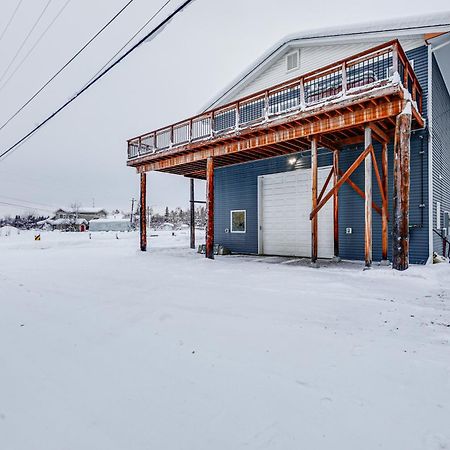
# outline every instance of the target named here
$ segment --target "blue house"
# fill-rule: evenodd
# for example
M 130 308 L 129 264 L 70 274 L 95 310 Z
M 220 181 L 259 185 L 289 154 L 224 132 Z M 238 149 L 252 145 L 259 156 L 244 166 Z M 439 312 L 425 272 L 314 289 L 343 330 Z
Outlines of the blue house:
M 145 172 L 155 170 L 206 180 L 208 217 L 206 255 L 213 258 L 214 244 L 221 244 L 238 253 L 311 257 L 314 262 L 319 258 L 364 260 L 367 267 L 374 261 L 392 261 L 395 269 L 404 270 L 411 263 L 423 264 L 430 261 L 434 252 L 441 253 L 448 250 L 450 199 L 450 13 L 289 35 L 270 49 L 208 103 L 199 115 L 128 140 L 128 164 L 141 174 L 141 205 L 145 206 Z M 146 249 L 146 235 L 141 235 L 141 249 Z

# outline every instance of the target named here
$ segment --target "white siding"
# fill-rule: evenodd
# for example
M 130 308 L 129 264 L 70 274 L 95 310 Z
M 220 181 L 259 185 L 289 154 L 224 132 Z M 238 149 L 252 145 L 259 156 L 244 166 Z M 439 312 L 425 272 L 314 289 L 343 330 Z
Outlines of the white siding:
M 270 64 L 258 75 L 247 82 L 244 82 L 240 88 L 226 96 L 215 105 L 216 106 L 230 102 L 288 80 L 312 71 L 375 46 L 384 41 L 370 41 L 357 43 L 333 45 L 311 46 L 300 48 L 300 69 L 287 72 L 286 67 L 286 54 L 292 52 L 293 48 L 289 47 Z M 418 47 L 424 44 L 423 40 L 417 39 L 415 40 L 406 40 L 400 41 L 405 51 Z

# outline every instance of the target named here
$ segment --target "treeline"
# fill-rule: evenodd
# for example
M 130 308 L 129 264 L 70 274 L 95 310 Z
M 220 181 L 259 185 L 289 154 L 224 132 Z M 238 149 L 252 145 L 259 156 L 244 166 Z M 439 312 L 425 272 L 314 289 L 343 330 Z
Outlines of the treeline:
M 182 208 L 178 208 L 170 210 L 166 206 L 164 214 L 154 213 L 151 207 L 149 210 L 150 218 L 150 225 L 153 227 L 159 227 L 166 223 L 172 223 L 175 227 L 179 227 L 184 224 L 190 224 L 190 210 L 188 209 L 183 210 Z M 206 223 L 206 210 L 204 206 L 195 208 L 195 225 L 198 227 L 204 227 Z
M 38 216 L 33 213 L 29 213 L 22 216 L 17 214 L 15 217 L 7 216 L 3 217 L 5 218 L 0 218 L 0 227 L 7 226 L 12 226 L 16 228 L 26 230 L 36 228 L 38 222 L 44 220 L 48 218 L 48 216 Z

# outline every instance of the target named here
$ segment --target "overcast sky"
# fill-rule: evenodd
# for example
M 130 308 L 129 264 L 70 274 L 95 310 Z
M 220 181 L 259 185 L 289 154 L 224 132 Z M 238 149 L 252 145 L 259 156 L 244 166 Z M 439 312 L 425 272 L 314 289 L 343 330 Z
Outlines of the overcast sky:
M 319 2 L 307 2 L 296 0 L 196 0 L 153 40 L 141 47 L 16 151 L 0 162 L 0 216 L 40 207 L 48 210 L 76 202 L 86 206 L 94 205 L 109 208 L 129 209 L 131 197 L 138 197 L 138 177 L 134 170 L 126 166 L 126 139 L 196 114 L 200 108 L 264 51 L 287 34 L 302 30 L 448 10 L 448 0 L 411 0 L 406 3 L 381 0 L 374 2 L 323 0 Z M 2 123 L 27 99 L 109 19 L 125 4 L 127 0 L 71 0 L 68 6 L 20 69 L 0 93 L 0 119 Z M 96 72 L 162 4 L 163 0 L 135 0 L 120 19 L 35 100 L 32 105 L 0 132 L 0 151 L 4 150 L 82 87 Z M 23 0 L 14 21 L 0 43 L 0 77 L 6 68 L 48 0 Z M 148 204 L 158 208 L 188 205 L 188 179 L 166 174 L 151 173 L 148 178 Z M 17 65 L 62 6 L 68 0 L 52 0 L 42 20 L 21 52 L 11 70 Z M 0 35 L 4 28 L 19 0 L 2 0 L 0 7 Z M 198 197 L 204 196 L 204 184 L 197 182 Z M 165 14 L 182 2 L 172 0 Z M 1 203 L 13 203 L 31 206 L 28 208 L 8 206 Z

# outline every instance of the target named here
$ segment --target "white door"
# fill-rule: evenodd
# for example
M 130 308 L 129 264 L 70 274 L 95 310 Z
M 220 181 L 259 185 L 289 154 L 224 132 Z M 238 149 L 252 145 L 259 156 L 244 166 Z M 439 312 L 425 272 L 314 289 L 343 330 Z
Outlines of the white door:
M 292 171 L 262 176 L 258 177 L 258 211 L 259 233 L 259 254 L 311 257 L 311 223 L 309 217 L 311 210 L 311 169 L 300 169 Z M 318 257 L 323 258 L 333 258 L 334 247 L 333 240 L 333 202 L 331 198 L 320 211 L 318 215 Z M 323 167 L 318 169 L 318 196 L 330 171 L 330 167 Z M 332 182 L 330 182 L 327 191 L 332 188 Z

